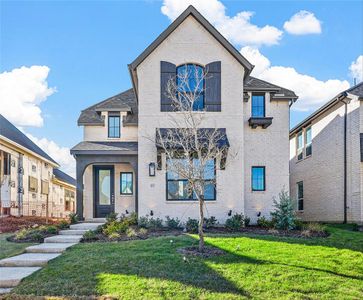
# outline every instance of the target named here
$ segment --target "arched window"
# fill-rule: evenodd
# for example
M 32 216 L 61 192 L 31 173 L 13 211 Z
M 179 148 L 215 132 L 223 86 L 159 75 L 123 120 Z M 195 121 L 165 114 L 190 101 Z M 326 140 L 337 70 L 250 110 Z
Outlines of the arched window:
M 192 104 L 193 111 L 199 111 L 204 110 L 205 105 L 204 104 L 204 87 L 205 83 L 204 78 L 204 70 L 201 66 L 193 64 L 185 64 L 177 67 L 176 72 L 176 79 L 178 96 L 181 103 L 188 107 Z

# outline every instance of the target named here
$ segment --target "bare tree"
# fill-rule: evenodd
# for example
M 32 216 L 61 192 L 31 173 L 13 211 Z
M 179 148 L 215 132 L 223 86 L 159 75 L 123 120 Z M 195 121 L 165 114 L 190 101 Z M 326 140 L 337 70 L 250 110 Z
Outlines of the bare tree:
M 216 192 L 216 180 L 215 176 L 217 169 L 224 168 L 229 145 L 225 130 L 221 128 L 204 128 L 206 115 L 203 113 L 204 82 L 208 75 L 205 71 L 201 72 L 197 67 L 185 68 L 185 72 L 180 73 L 168 81 L 166 91 L 167 97 L 172 101 L 172 111 L 168 116 L 170 123 L 169 128 L 158 128 L 156 131 L 156 142 L 157 146 L 161 152 L 165 153 L 167 164 L 166 168 L 169 176 L 180 179 L 183 181 L 182 189 L 178 186 L 178 193 L 182 192 L 187 198 L 199 201 L 199 225 L 198 229 L 199 239 L 199 251 L 204 251 L 204 233 L 203 229 L 204 221 L 204 211 L 206 196 Z

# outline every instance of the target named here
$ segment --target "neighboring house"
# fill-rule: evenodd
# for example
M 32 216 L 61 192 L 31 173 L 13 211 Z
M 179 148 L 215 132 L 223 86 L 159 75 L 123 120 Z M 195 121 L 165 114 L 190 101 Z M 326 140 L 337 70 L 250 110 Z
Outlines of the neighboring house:
M 177 116 L 165 92 L 167 82 L 186 66 L 207 72 L 200 107 L 205 115 L 205 128 L 211 127 L 225 130 L 230 147 L 225 170 L 216 170 L 216 191 L 206 197 L 206 216 L 214 216 L 223 223 L 230 214 L 242 213 L 250 217 L 254 223 L 259 215 L 268 217 L 272 207 L 272 200 L 283 189 L 289 190 L 289 107 L 298 98 L 293 92 L 250 76 L 253 66 L 191 5 L 149 46 L 129 66 L 133 88 L 105 100 L 82 111 L 77 124 L 84 127 L 84 139 L 71 150 L 77 163 L 77 214 L 87 219 L 102 218 L 112 211 L 123 214 L 135 211 L 141 216 L 149 215 L 162 218 L 167 216 L 176 217 L 184 221 L 189 217 L 198 218 L 198 202 L 183 192 L 183 179 L 171 179 L 168 175 L 165 155 L 156 147 L 155 138 L 157 128 L 168 128 L 170 117 Z
M 290 191 L 292 196 L 297 199 L 297 210 L 299 215 L 303 220 L 312 221 L 344 222 L 363 222 L 363 98 L 363 82 L 339 94 L 290 131 Z
M 59 165 L 54 160 L 4 117 L 0 113 L 0 215 L 33 216 L 46 216 L 48 205 L 48 216 L 63 217 L 67 215 L 70 211 L 74 211 L 75 195 L 75 180 L 71 178 L 58 169 Z M 65 199 L 69 199 L 67 203 Z

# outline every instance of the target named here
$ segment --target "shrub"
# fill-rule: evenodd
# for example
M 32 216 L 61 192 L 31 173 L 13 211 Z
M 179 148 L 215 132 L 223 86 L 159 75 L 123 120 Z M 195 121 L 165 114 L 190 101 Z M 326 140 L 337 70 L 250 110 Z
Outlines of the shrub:
M 58 229 L 57 227 L 52 225 L 53 226 L 48 226 L 46 229 L 46 233 L 51 234 L 56 234 L 58 233 Z
M 118 215 L 118 213 L 112 212 L 106 216 L 106 224 L 108 224 L 112 222 L 117 221 Z
M 137 235 L 137 231 L 136 233 L 135 229 L 131 228 L 129 228 L 126 230 L 126 234 L 129 238 L 134 237 L 138 236 Z
M 111 233 L 108 237 L 111 239 L 116 239 L 120 238 L 120 234 L 118 232 L 115 232 Z
M 143 216 L 139 218 L 138 221 L 138 226 L 142 228 L 147 228 L 148 226 L 148 216 Z
M 158 218 L 150 218 L 149 221 L 148 228 L 152 228 L 154 229 L 163 227 L 163 223 L 162 219 Z
M 275 209 L 271 214 L 271 216 L 276 220 L 275 227 L 278 229 L 291 230 L 295 228 L 295 224 L 296 218 L 294 205 L 292 199 L 289 197 L 287 192 L 283 190 L 283 191 L 280 192 L 279 197 L 279 201 L 277 201 L 274 197 L 273 201 Z
M 143 236 L 147 235 L 148 231 L 146 228 L 140 228 L 139 233 L 139 235 Z
M 249 226 L 250 224 L 250 218 L 246 216 L 244 218 L 244 223 L 245 227 Z
M 204 218 L 204 224 L 205 228 L 210 228 L 215 227 L 218 223 L 217 219 L 213 216 L 209 217 L 211 218 Z
M 225 223 L 225 227 L 229 229 L 230 230 L 239 230 L 244 227 L 245 223 L 244 222 L 244 218 L 243 214 L 240 214 L 236 213 L 231 217 L 227 219 Z
M 186 223 L 186 228 L 187 232 L 192 233 L 198 233 L 198 230 L 199 224 L 198 220 L 189 218 L 188 219 Z
M 125 233 L 128 228 L 128 225 L 122 222 L 114 221 L 108 224 L 104 227 L 103 232 L 105 235 L 109 236 L 113 233 Z
M 180 228 L 180 220 L 177 218 L 171 218 L 168 216 L 166 216 L 166 226 L 171 229 L 176 229 Z
M 75 213 L 70 213 L 68 216 L 70 224 L 75 224 L 79 221 L 78 219 L 78 215 Z
M 16 231 L 15 238 L 17 240 L 21 240 L 26 239 L 27 235 L 29 230 L 28 230 L 24 228 L 22 229 L 17 232 Z
M 43 239 L 43 234 L 37 230 L 33 230 L 35 231 L 32 231 L 28 234 L 27 239 L 29 239 L 33 241 L 37 241 L 41 242 Z
M 310 223 L 311 222 L 304 224 L 303 229 L 305 230 L 303 231 L 308 231 L 312 233 L 323 234 L 326 232 L 326 227 L 323 225 L 319 223 L 312 222 Z
M 300 230 L 302 230 L 304 228 L 305 224 L 302 220 L 298 219 L 296 219 L 294 224 L 294 228 Z
M 69 223 L 65 220 L 61 220 L 56 226 L 61 230 L 66 229 L 69 227 Z
M 264 228 L 269 228 L 273 227 L 273 221 L 271 221 L 267 219 L 263 216 L 257 219 L 257 225 Z
M 132 225 L 137 225 L 138 223 L 137 216 L 136 212 L 132 212 L 128 218 L 129 220 L 129 224 Z
M 95 240 L 97 239 L 97 235 L 95 231 L 89 230 L 85 232 L 83 236 L 83 240 L 88 241 Z

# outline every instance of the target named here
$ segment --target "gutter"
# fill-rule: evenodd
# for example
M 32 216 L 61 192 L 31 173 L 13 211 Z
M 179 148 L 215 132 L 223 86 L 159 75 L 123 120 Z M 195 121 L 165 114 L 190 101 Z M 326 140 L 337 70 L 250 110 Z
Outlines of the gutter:
M 344 92 L 340 95 L 339 94 L 338 100 L 343 102 L 345 107 L 344 118 L 344 165 L 343 169 L 344 179 L 344 190 L 343 195 L 344 193 L 343 200 L 343 212 L 344 216 L 343 219 L 343 223 L 346 224 L 347 222 L 347 120 L 348 106 L 349 100 L 347 101 L 343 100 L 347 97 L 348 93 Z

